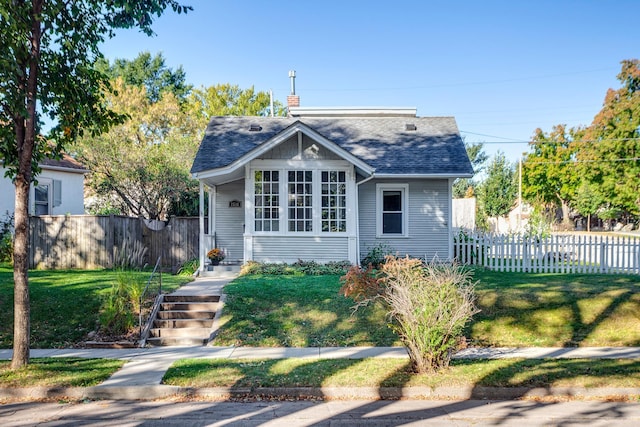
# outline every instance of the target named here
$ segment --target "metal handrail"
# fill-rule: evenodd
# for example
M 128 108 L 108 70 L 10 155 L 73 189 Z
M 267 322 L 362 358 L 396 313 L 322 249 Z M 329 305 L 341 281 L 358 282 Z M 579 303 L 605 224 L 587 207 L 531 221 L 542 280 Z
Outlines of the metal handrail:
M 161 254 L 157 260 L 153 270 L 150 276 L 144 289 L 139 298 L 139 308 L 140 306 L 139 315 L 139 333 L 140 339 L 142 339 L 143 327 L 142 313 L 142 309 L 144 298 L 150 285 L 153 278 L 158 271 L 159 275 L 159 282 L 158 295 L 162 294 L 162 272 L 161 268 L 159 268 L 162 257 Z

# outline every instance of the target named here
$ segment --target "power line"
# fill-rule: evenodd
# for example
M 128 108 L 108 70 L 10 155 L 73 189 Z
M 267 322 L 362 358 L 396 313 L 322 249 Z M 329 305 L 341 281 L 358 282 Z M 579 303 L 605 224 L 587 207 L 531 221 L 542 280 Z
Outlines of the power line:
M 545 162 L 537 161 L 527 161 L 521 162 L 523 166 L 529 165 L 550 164 L 557 164 L 580 163 L 593 163 L 612 162 L 635 161 L 640 161 L 640 157 L 635 157 L 633 158 L 627 158 L 609 159 L 587 160 L 578 160 L 554 161 L 543 161 Z
M 622 138 L 610 138 L 590 140 L 577 140 L 565 141 L 551 140 L 543 141 L 521 140 L 517 140 L 517 139 L 477 133 L 461 130 L 460 131 L 461 133 L 479 136 L 486 136 L 486 137 L 503 139 L 506 141 L 477 141 L 477 143 L 484 144 L 520 144 L 524 143 L 529 144 L 538 143 L 587 143 L 610 142 L 639 141 L 640 141 L 640 137 Z

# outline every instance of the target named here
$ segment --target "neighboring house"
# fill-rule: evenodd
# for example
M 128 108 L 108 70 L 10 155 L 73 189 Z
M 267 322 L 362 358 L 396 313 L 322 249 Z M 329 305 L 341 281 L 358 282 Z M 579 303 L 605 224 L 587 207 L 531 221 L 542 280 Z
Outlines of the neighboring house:
M 215 117 L 211 119 L 191 170 L 192 176 L 200 181 L 201 219 L 201 265 L 204 265 L 206 251 L 216 246 L 227 252 L 227 261 L 294 262 L 299 259 L 322 262 L 348 260 L 356 264 L 375 245 L 386 244 L 399 254 L 425 258 L 449 259 L 452 255 L 452 182 L 459 177 L 472 177 L 473 171 L 453 117 L 416 117 L 416 109 L 398 108 L 367 109 L 355 108 L 302 108 L 289 106 L 289 117 Z M 204 234 L 204 200 L 205 188 L 208 192 L 208 235 Z
M 37 215 L 84 214 L 84 177 L 87 171 L 84 166 L 68 155 L 64 155 L 61 160 L 44 159 L 40 164 L 42 171 L 36 178 L 37 183 L 32 183 L 29 200 L 29 214 Z M 8 213 L 13 214 L 15 207 L 15 188 L 11 180 L 3 175 L 7 171 L 0 166 L 0 220 Z

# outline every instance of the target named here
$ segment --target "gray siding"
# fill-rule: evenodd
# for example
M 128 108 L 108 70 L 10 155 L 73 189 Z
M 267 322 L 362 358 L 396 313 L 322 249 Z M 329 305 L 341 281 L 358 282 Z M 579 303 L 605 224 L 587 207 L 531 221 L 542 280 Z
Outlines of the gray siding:
M 228 254 L 225 260 L 229 262 L 238 261 L 242 261 L 244 256 L 243 243 L 243 238 L 245 219 L 244 215 L 245 211 L 244 188 L 244 180 L 239 180 L 223 185 L 217 186 L 217 190 L 215 207 L 216 215 L 216 236 L 217 246 L 222 249 Z M 229 202 L 235 200 L 241 201 L 241 207 L 229 207 Z
M 270 160 L 271 159 L 283 159 L 290 160 L 296 158 L 302 160 L 343 160 L 343 159 L 316 142 L 306 135 L 303 135 L 302 152 L 302 158 L 298 157 L 298 138 L 295 136 L 280 144 L 268 152 L 260 156 L 260 159 Z
M 360 258 L 364 257 L 373 246 L 384 243 L 403 256 L 406 254 L 430 260 L 436 257 L 446 260 L 449 256 L 449 234 L 448 230 L 449 206 L 449 190 L 448 179 L 430 179 L 428 180 L 372 180 L 359 186 L 359 196 Z M 409 206 L 408 229 L 408 237 L 376 238 L 376 187 L 377 183 L 403 184 L 409 183 L 408 202 Z
M 260 262 L 283 262 L 292 263 L 298 260 L 314 260 L 321 263 L 332 261 L 339 261 L 348 260 L 348 237 L 342 237 L 289 236 L 255 236 L 253 242 L 254 256 L 254 260 Z

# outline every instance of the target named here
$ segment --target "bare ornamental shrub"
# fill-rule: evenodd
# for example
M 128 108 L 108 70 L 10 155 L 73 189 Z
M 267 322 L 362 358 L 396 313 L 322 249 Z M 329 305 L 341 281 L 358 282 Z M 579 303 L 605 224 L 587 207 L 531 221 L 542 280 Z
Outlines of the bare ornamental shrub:
M 407 348 L 414 371 L 420 373 L 431 373 L 448 366 L 452 355 L 456 349 L 466 324 L 478 310 L 475 306 L 474 285 L 469 271 L 456 264 L 442 264 L 430 263 L 425 265 L 420 259 L 388 257 L 382 266 L 379 278 L 372 279 L 371 269 L 354 271 L 343 278 L 342 294 L 353 298 L 356 302 L 356 308 L 377 300 L 382 302 L 387 307 L 392 327 Z

